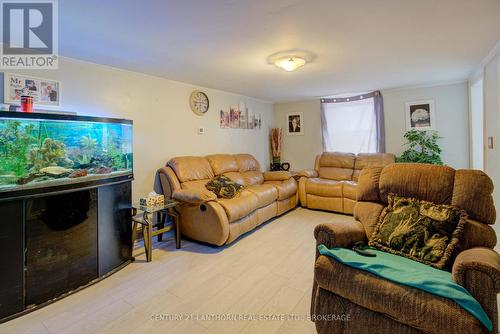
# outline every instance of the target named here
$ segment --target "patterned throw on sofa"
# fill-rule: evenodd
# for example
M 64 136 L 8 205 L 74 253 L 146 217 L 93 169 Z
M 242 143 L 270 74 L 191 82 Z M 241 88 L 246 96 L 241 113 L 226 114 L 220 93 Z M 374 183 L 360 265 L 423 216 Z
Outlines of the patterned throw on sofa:
M 221 175 L 207 182 L 206 187 L 208 190 L 214 192 L 218 198 L 223 198 L 230 199 L 235 197 L 238 193 L 240 191 L 245 187 L 233 181 L 229 178 L 223 175 Z

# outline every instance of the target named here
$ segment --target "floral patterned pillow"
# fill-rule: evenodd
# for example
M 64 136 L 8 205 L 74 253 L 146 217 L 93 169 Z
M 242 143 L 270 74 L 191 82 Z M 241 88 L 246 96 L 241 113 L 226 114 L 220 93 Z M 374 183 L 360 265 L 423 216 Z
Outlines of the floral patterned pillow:
M 369 244 L 375 248 L 412 259 L 440 269 L 446 269 L 461 241 L 465 222 L 467 216 L 464 210 L 448 205 L 438 205 L 428 202 L 415 199 L 400 197 L 391 193 L 388 197 L 388 205 L 382 212 Z
M 205 186 L 209 190 L 216 194 L 218 198 L 223 198 L 230 199 L 235 197 L 244 187 L 244 186 L 237 183 L 233 181 L 229 178 L 225 176 L 221 175 L 209 181 Z

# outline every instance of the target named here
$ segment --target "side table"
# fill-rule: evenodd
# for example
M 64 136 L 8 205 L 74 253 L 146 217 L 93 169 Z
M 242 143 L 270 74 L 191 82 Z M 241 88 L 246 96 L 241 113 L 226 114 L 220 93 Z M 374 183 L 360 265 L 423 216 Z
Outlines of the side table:
M 137 236 L 137 226 L 141 224 L 143 236 L 147 262 L 152 261 L 152 240 L 154 236 L 158 236 L 158 241 L 161 241 L 163 233 L 167 232 L 173 229 L 176 246 L 179 250 L 181 246 L 181 233 L 180 229 L 179 216 L 175 209 L 179 203 L 172 200 L 166 200 L 164 205 L 149 207 L 142 206 L 138 204 L 134 204 L 133 217 L 132 248 L 133 247 Z M 165 226 L 165 223 L 168 216 L 171 217 L 173 224 Z M 153 214 L 157 214 L 157 220 L 155 224 Z M 137 211 L 141 211 L 143 214 L 137 214 Z

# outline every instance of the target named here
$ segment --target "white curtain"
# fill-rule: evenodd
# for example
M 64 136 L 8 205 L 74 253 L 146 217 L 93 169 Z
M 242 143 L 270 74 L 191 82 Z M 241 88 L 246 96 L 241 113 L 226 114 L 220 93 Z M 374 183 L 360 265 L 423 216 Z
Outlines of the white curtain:
M 378 110 L 381 104 L 376 98 L 382 99 L 379 92 L 375 92 L 370 94 L 360 95 L 349 98 L 330 98 L 321 100 L 322 112 L 322 119 L 323 147 L 324 151 L 334 152 L 369 153 L 374 153 L 383 151 L 383 134 L 381 137 L 381 114 L 379 115 Z

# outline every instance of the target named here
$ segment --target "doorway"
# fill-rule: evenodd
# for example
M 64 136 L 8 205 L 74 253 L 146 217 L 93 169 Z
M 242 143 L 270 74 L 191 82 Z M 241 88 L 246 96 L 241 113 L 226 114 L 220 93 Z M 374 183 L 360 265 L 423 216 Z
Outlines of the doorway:
M 470 137 L 471 143 L 470 147 L 471 149 L 471 166 L 473 169 L 484 170 L 484 117 L 483 94 L 483 81 L 481 78 L 470 85 L 470 97 L 471 117 L 470 121 L 471 129 Z

